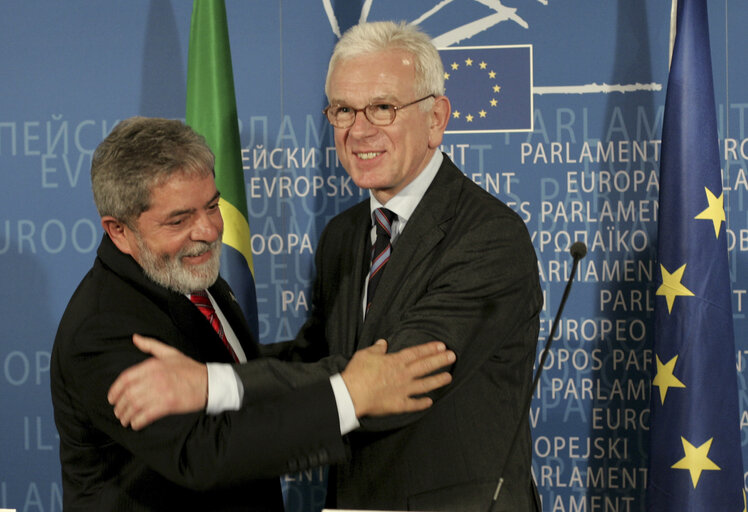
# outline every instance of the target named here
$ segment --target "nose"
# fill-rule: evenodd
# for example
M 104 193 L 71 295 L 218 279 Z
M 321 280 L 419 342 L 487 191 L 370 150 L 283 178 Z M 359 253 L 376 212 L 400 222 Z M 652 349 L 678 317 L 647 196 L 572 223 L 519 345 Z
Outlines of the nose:
M 355 112 L 354 122 L 349 129 L 349 133 L 360 137 L 369 135 L 376 132 L 376 127 L 368 119 L 365 114 L 363 110 Z
M 219 209 L 212 211 L 201 211 L 195 222 L 192 232 L 192 239 L 195 241 L 201 241 L 211 243 L 221 239 L 223 230 L 223 220 Z

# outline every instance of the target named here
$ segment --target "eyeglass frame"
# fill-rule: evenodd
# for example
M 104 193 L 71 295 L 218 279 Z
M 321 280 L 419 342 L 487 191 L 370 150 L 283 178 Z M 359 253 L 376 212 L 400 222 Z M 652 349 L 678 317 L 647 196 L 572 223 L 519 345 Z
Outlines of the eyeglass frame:
M 356 121 L 356 117 L 359 112 L 363 112 L 365 117 L 368 122 L 375 126 L 389 126 L 394 123 L 398 111 L 406 107 L 416 104 L 429 98 L 436 98 L 436 94 L 432 93 L 428 95 L 403 105 L 397 106 L 392 105 L 393 116 L 391 120 L 387 123 L 383 124 L 372 121 L 369 116 L 368 111 L 369 108 L 381 105 L 391 105 L 391 104 L 385 102 L 375 103 L 371 103 L 362 108 L 358 109 L 348 106 L 344 106 L 353 110 L 352 122 L 345 127 L 337 126 L 333 123 L 328 114 L 331 108 L 341 106 L 340 104 L 332 105 L 328 105 L 322 112 L 333 127 L 341 129 L 347 129 L 354 125 Z

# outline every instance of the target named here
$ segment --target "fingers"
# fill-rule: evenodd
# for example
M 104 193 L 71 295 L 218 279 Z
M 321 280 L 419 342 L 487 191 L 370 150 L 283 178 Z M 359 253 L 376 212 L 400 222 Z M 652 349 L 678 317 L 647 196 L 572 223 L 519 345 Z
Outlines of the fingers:
M 441 372 L 439 374 L 410 381 L 401 391 L 402 395 L 398 399 L 396 398 L 388 408 L 392 412 L 415 412 L 427 409 L 433 405 L 433 399 L 422 395 L 448 384 L 452 381 L 452 375 L 446 372 Z
M 139 376 L 143 374 L 146 367 L 147 360 L 127 369 L 120 374 L 110 388 L 107 395 L 108 402 L 113 405 L 118 404 L 123 397 L 123 392 L 127 389 L 137 385 L 140 380 Z M 135 346 L 144 353 L 151 354 L 157 357 L 164 357 L 167 355 L 172 354 L 177 351 L 169 346 L 164 344 L 153 338 L 146 337 L 138 334 L 133 334 L 132 338 Z
M 132 340 L 141 350 L 154 356 L 125 370 L 116 378 L 107 395 L 107 399 L 114 407 L 114 414 L 124 427 L 131 426 L 135 431 L 143 428 L 154 421 L 168 415 L 188 413 L 203 410 L 207 402 L 208 384 L 207 369 L 205 365 L 197 362 L 173 348 L 154 339 L 135 335 Z
M 446 351 L 446 345 L 440 341 L 434 341 L 403 349 L 395 353 L 396 356 L 406 363 L 416 361 L 426 357 Z
M 133 401 L 129 399 L 127 392 L 121 392 L 113 402 L 110 398 L 110 402 L 114 407 L 114 415 L 120 422 L 123 427 L 128 427 L 130 424 L 132 419 L 136 412 L 133 408 Z
M 386 354 L 388 345 L 386 339 L 378 339 L 371 347 L 369 347 L 370 351 L 374 354 Z
M 424 410 L 429 408 L 433 404 L 433 400 L 427 397 L 423 397 L 421 398 L 410 398 L 403 404 L 402 408 L 402 412 L 415 412 Z
M 117 404 L 120 400 L 122 400 L 125 389 L 137 382 L 137 373 L 141 363 L 129 368 L 119 375 L 110 388 L 107 395 L 107 399 L 110 404 L 113 405 Z
M 114 406 L 114 414 L 124 428 L 129 426 L 134 430 L 138 430 L 169 413 L 172 409 L 176 407 L 175 402 L 178 398 L 167 379 L 164 379 L 162 374 L 163 370 L 160 360 L 152 358 L 126 370 L 115 380 L 108 394 L 108 402 Z
M 131 428 L 136 431 L 140 430 L 154 421 L 164 416 L 168 413 L 168 408 L 163 408 L 159 402 L 150 403 L 150 407 L 146 406 L 141 409 L 130 411 L 126 417 L 123 414 L 123 418 L 130 422 L 129 423 Z
M 442 372 L 435 375 L 410 381 L 400 389 L 399 394 L 393 395 L 390 402 L 382 407 L 378 412 L 380 414 L 384 412 L 389 413 L 402 413 L 422 411 L 432 406 L 434 402 L 432 398 L 423 395 L 438 388 L 442 387 L 448 384 L 452 381 L 452 375 L 446 372 Z
M 422 395 L 449 384 L 452 380 L 451 374 L 447 372 L 441 372 L 431 376 L 425 377 L 411 381 L 407 384 L 406 389 L 408 396 L 413 396 Z
M 127 427 L 131 425 L 133 419 L 137 414 L 138 411 L 133 407 L 134 402 L 128 399 L 125 393 L 114 405 L 114 412 L 115 416 L 120 422 L 123 427 Z
M 452 376 L 447 372 L 439 370 L 454 363 L 456 359 L 455 353 L 447 348 L 443 342 L 432 342 L 404 349 L 391 355 L 386 353 L 387 343 L 383 340 L 378 340 L 374 345 L 356 352 L 349 363 L 341 374 L 350 394 L 358 418 L 368 415 L 382 415 L 423 410 L 431 406 L 434 401 L 423 395 L 452 382 Z
M 143 380 L 143 376 L 148 373 L 148 369 L 152 360 L 149 359 L 124 371 L 115 381 L 110 388 L 107 397 L 108 402 L 114 406 L 114 414 L 125 428 L 132 423 L 134 418 L 140 411 L 146 401 L 153 395 L 148 388 L 148 386 Z
M 450 350 L 445 350 L 445 351 L 426 356 L 412 361 L 408 365 L 409 373 L 414 377 L 418 378 L 429 374 L 435 371 L 453 364 L 456 360 L 456 356 L 454 352 Z
M 163 410 L 156 401 L 152 403 L 147 401 L 134 402 L 129 400 L 123 400 L 115 406 L 115 415 L 123 427 L 130 427 L 136 431 L 143 428 L 164 415 Z M 136 403 L 142 404 L 139 408 L 135 406 Z
M 161 358 L 174 354 L 178 350 L 155 339 L 137 334 L 133 334 L 133 342 L 140 351 L 153 355 L 154 357 Z

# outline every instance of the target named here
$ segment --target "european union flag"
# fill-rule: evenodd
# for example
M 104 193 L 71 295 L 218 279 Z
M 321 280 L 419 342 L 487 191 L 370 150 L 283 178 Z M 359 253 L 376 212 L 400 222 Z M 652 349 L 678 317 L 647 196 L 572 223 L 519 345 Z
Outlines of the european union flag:
M 527 131 L 533 130 L 532 55 L 532 46 L 528 45 L 511 46 L 449 47 L 438 50 L 444 64 L 446 93 L 452 103 L 452 115 L 445 133 L 485 133 Z
M 744 511 L 743 479 L 732 310 L 724 209 L 709 42 L 706 0 L 679 0 L 677 12 L 677 30 L 668 85 L 663 127 L 659 206 L 658 251 L 661 282 L 656 292 L 654 349 L 656 369 L 652 387 L 648 508 L 652 511 Z

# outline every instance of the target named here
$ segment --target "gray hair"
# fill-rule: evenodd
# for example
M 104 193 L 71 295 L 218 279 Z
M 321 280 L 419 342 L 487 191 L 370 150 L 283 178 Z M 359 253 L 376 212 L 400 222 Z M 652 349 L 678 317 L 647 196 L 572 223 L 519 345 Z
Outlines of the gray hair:
M 359 24 L 352 27 L 344 33 L 334 48 L 329 64 L 325 86 L 325 91 L 329 99 L 330 78 L 335 65 L 342 60 L 383 51 L 402 50 L 411 54 L 414 58 L 415 74 L 414 93 L 419 97 L 431 94 L 438 96 L 444 95 L 444 71 L 441 59 L 429 36 L 414 25 L 409 25 L 404 22 L 395 23 L 390 21 L 382 21 Z
M 174 174 L 181 173 L 191 176 L 205 176 L 213 173 L 214 157 L 204 138 L 181 121 L 156 118 L 148 118 L 136 116 L 118 123 L 111 132 L 99 145 L 93 154 L 91 170 L 91 178 L 94 200 L 100 216 L 111 216 L 132 228 L 135 220 L 150 207 L 151 190 L 163 183 Z

